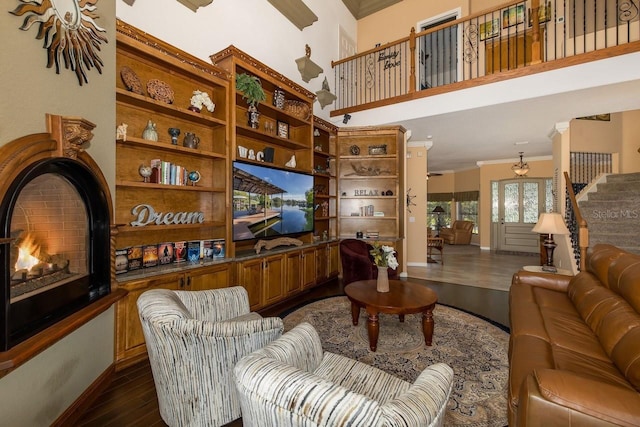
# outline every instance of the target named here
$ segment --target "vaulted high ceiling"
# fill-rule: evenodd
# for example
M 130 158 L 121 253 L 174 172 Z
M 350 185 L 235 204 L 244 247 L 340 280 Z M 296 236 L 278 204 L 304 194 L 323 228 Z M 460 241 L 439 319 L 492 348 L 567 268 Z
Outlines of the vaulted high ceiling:
M 403 0 L 342 0 L 345 5 L 356 19 L 360 19 L 372 14 Z

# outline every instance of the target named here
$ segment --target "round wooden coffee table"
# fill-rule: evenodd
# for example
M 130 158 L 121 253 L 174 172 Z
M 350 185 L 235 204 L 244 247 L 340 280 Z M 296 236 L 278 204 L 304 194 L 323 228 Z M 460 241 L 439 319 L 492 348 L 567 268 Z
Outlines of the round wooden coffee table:
M 379 332 L 379 313 L 398 314 L 400 322 L 403 322 L 406 314 L 422 313 L 422 327 L 426 345 L 431 347 L 434 327 L 434 322 L 432 312 L 437 302 L 437 294 L 432 290 L 424 286 L 406 281 L 394 280 L 389 280 L 390 291 L 385 293 L 376 292 L 376 280 L 365 280 L 350 283 L 345 288 L 345 292 L 351 302 L 352 321 L 354 326 L 358 325 L 360 308 L 364 308 L 368 315 L 367 328 L 370 347 L 371 351 L 376 352 Z

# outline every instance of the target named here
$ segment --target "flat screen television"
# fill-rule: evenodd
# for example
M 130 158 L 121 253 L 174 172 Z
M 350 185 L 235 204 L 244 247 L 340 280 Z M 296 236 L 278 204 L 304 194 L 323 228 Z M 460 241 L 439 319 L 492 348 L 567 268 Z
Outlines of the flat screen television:
M 314 222 L 313 175 L 265 166 L 234 161 L 233 168 L 233 240 L 237 241 L 253 239 L 261 239 L 295 235 L 314 231 Z

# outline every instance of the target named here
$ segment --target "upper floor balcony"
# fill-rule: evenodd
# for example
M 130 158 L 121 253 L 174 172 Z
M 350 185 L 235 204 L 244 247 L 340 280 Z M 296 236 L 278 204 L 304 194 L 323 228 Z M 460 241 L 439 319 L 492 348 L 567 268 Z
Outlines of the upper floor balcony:
M 500 7 L 448 22 L 417 32 L 413 28 L 407 37 L 333 63 L 337 99 L 332 116 L 336 116 L 499 81 L 552 70 L 619 55 L 640 51 L 640 25 L 638 0 L 579 0 L 557 1 L 526 0 L 506 3 Z

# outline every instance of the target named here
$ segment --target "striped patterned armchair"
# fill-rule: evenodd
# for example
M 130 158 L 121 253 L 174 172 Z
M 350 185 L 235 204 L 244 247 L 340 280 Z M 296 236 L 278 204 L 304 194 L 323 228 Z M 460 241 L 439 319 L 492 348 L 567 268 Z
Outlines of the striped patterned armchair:
M 262 347 L 282 335 L 283 325 L 281 318 L 263 318 L 256 313 L 250 313 L 247 292 L 242 286 L 221 289 L 200 291 L 177 291 L 158 289 L 146 291 L 139 298 L 137 303 L 157 392 L 161 417 L 170 426 L 220 426 L 240 417 L 241 413 L 239 403 L 233 382 L 233 367 L 240 358 Z
M 309 323 L 301 323 L 278 339 L 265 347 L 241 359 L 234 368 L 235 378 L 241 404 L 244 426 L 266 427 L 321 426 L 331 427 L 338 426 L 366 427 L 381 426 L 442 426 L 453 382 L 453 371 L 448 365 L 440 363 L 430 366 L 423 371 L 413 384 L 409 383 L 361 362 L 328 352 L 323 352 L 320 339 L 315 329 Z

